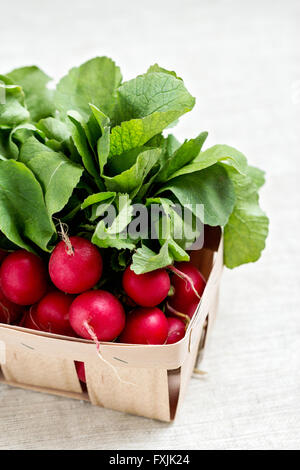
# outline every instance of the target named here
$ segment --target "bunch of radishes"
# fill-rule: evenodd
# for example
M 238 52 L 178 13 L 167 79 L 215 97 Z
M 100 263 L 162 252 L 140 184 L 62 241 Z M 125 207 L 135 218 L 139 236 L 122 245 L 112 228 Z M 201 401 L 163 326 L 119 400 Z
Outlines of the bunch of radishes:
M 156 345 L 175 343 L 184 337 L 187 323 L 194 313 L 205 286 L 205 281 L 198 269 L 189 262 L 178 263 L 178 265 L 138 275 L 128 266 L 122 276 L 122 284 L 124 291 L 118 297 L 107 291 L 97 288 L 103 269 L 102 257 L 97 247 L 84 238 L 74 236 L 59 242 L 50 257 L 48 271 L 42 260 L 34 254 L 21 249 L 7 255 L 0 251 L 0 323 L 21 324 L 23 327 L 61 335 L 76 336 L 96 341 L 118 341 L 123 343 Z M 122 306 L 120 298 L 125 299 Z

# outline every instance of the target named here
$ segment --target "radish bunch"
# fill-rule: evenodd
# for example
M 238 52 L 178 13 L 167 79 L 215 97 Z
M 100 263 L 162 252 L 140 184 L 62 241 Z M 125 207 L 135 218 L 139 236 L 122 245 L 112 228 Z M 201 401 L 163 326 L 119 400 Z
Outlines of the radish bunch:
M 202 275 L 198 269 L 189 262 L 178 263 L 176 267 L 169 267 L 171 278 L 166 269 L 162 269 L 139 275 L 132 271 L 130 265 L 124 272 L 122 281 L 124 292 L 139 306 L 128 314 L 125 327 L 119 339 L 120 342 L 136 344 L 169 344 L 177 342 L 184 337 L 187 324 L 195 312 L 206 284 Z
M 10 254 L 1 252 L 0 283 L 0 323 L 19 324 L 26 328 L 67 336 L 91 339 L 96 343 L 100 341 L 118 341 L 123 343 L 160 345 L 175 343 L 184 337 L 187 325 L 195 311 L 205 287 L 205 281 L 198 269 L 189 262 L 179 263 L 166 269 L 160 269 L 144 274 L 135 274 L 130 265 L 126 268 L 120 280 L 120 287 L 116 295 L 98 286 L 103 273 L 103 260 L 98 248 L 89 241 L 78 236 L 63 239 L 58 243 L 51 255 L 47 266 L 37 255 L 21 249 Z M 77 363 L 76 367 L 83 383 L 84 369 L 81 363 Z

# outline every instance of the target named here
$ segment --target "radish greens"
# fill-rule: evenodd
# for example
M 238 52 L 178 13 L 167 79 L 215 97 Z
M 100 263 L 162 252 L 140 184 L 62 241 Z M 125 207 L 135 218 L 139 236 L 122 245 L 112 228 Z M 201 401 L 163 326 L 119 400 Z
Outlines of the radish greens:
M 192 219 L 211 226 L 220 226 L 224 228 L 225 264 L 230 268 L 258 260 L 264 247 L 268 231 L 268 218 L 260 208 L 258 192 L 264 181 L 264 172 L 248 165 L 245 155 L 228 145 L 217 145 L 203 149 L 207 136 L 207 131 L 181 143 L 167 130 L 182 116 L 193 109 L 195 100 L 175 72 L 167 70 L 155 64 L 144 74 L 124 83 L 119 67 L 108 57 L 98 57 L 72 69 L 52 90 L 48 86 L 51 79 L 37 67 L 24 67 L 0 76 L 0 248 L 22 247 L 34 252 L 51 252 L 57 240 L 60 223 L 66 224 L 71 235 L 82 235 L 107 252 L 113 271 L 124 270 L 132 259 L 132 269 L 139 274 L 170 265 L 175 261 L 189 261 L 188 247 L 196 240 L 176 239 L 176 228 L 184 226 L 185 222 L 173 208 L 173 204 L 190 208 Z M 165 212 L 153 223 L 158 231 L 161 222 L 167 225 L 167 233 L 151 241 L 148 233 L 142 231 L 137 238 L 125 233 L 134 216 L 134 204 L 142 204 L 149 210 L 150 203 L 162 204 Z M 116 210 L 116 219 L 108 227 L 103 217 L 111 204 Z M 200 216 L 194 208 L 198 204 L 204 204 L 204 213 Z

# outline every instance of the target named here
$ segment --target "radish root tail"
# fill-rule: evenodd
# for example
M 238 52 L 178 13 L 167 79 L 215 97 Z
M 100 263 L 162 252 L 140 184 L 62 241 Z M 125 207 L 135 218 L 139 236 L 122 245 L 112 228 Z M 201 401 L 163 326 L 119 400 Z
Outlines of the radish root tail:
M 169 303 L 167 301 L 166 306 L 167 308 L 172 314 L 181 318 L 185 321 L 186 325 L 186 329 L 187 328 L 191 320 L 189 316 L 185 314 L 178 311 L 172 307 L 171 307 Z
M 96 346 L 98 357 L 113 370 L 116 376 L 121 383 L 128 385 L 137 385 L 133 383 L 128 381 L 124 381 L 120 376 L 116 367 L 106 360 L 102 355 L 100 349 L 100 343 L 95 333 L 93 328 L 91 327 L 87 321 L 86 320 L 83 324 Z
M 169 270 L 182 279 L 190 286 L 195 294 L 200 301 L 201 297 L 197 291 L 194 285 L 193 281 L 189 276 L 182 272 L 174 266 L 173 265 L 169 265 L 168 268 Z
M 29 317 L 31 321 L 38 330 L 40 330 L 40 328 L 34 319 L 33 315 L 32 314 L 32 307 L 30 307 L 29 313 Z
M 68 235 L 68 225 L 66 224 L 61 222 L 61 220 L 58 220 L 59 228 L 58 234 L 64 242 L 66 246 L 66 251 L 68 255 L 74 255 L 74 250 L 72 246 L 71 242 Z

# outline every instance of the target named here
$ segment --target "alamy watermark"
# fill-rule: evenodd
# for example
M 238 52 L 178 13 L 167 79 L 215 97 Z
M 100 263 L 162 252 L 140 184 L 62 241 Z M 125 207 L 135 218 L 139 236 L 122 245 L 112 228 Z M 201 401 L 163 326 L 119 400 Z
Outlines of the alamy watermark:
M 104 208 L 101 223 L 101 227 L 106 229 L 97 231 L 98 238 L 106 238 L 109 234 L 109 238 L 127 239 L 132 241 L 143 240 L 155 240 L 164 241 L 170 239 L 174 240 L 181 248 L 191 250 L 198 250 L 203 247 L 204 239 L 204 228 L 203 223 L 204 217 L 204 206 L 201 204 L 189 204 L 183 205 L 169 201 L 168 202 L 145 204 L 130 204 L 128 196 L 124 195 L 120 195 L 118 202 L 118 209 L 112 204 Z M 97 209 L 101 213 L 101 204 Z

